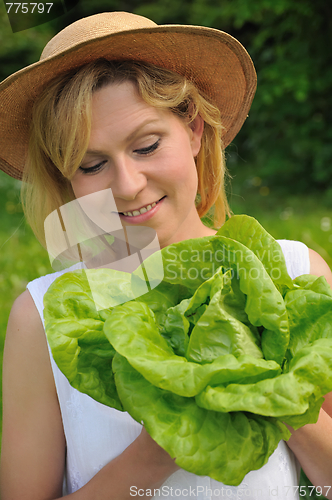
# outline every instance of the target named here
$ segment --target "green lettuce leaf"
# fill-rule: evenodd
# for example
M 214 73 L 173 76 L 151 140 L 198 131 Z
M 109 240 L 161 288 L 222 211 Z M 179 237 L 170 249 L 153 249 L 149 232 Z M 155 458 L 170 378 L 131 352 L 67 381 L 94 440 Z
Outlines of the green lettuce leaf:
M 284 422 L 289 423 L 286 417 L 305 413 L 309 408 L 309 404 L 314 405 L 316 400 L 321 400 L 322 396 L 331 390 L 332 354 L 332 345 L 330 340 L 318 339 L 309 347 L 302 348 L 291 361 L 289 371 L 273 378 L 259 381 L 254 384 L 230 384 L 226 386 L 208 387 L 196 396 L 196 401 L 199 406 L 221 412 L 242 411 L 249 411 L 257 414 L 282 418 Z M 292 418 L 294 428 L 300 427 L 296 424 L 296 419 Z M 313 418 L 317 420 L 318 416 L 316 413 Z
M 234 239 L 243 244 L 255 254 L 257 258 L 261 261 L 267 272 L 279 290 L 283 290 L 286 287 L 291 289 L 293 286 L 292 281 L 288 274 L 284 256 L 281 247 L 274 239 L 254 218 L 241 215 L 234 215 L 218 230 L 217 235 L 229 237 Z
M 249 355 L 236 358 L 232 354 L 220 356 L 208 364 L 201 364 L 190 362 L 184 357 L 175 354 L 169 344 L 159 332 L 153 312 L 144 303 L 133 301 L 114 308 L 104 325 L 104 332 L 110 343 L 118 353 L 125 357 L 134 368 L 153 384 L 163 389 L 171 391 L 179 395 L 191 397 L 201 392 L 210 381 L 214 383 L 226 383 L 235 379 L 252 378 L 256 380 L 267 377 L 273 377 L 281 371 L 279 365 L 273 361 L 253 358 Z
M 251 217 L 234 215 L 214 236 L 183 241 L 167 247 L 148 258 L 150 292 L 146 292 L 147 274 L 142 266 L 131 274 L 107 269 L 88 270 L 65 274 L 53 282 L 45 296 L 45 328 L 55 361 L 73 386 L 102 403 L 127 412 L 139 422 L 143 422 L 149 433 L 185 469 L 200 475 L 207 475 L 226 484 L 238 485 L 247 473 L 264 465 L 277 446 L 280 439 L 288 439 L 289 433 L 284 423 L 296 428 L 316 421 L 325 394 L 332 391 L 332 292 L 325 279 L 305 275 L 293 280 L 289 277 L 280 245 Z M 164 276 L 160 283 L 160 256 L 163 262 Z
M 289 346 L 289 351 L 293 357 L 298 350 L 320 338 L 332 338 L 332 295 L 331 290 L 326 281 L 322 276 L 313 281 L 310 278 L 310 283 L 306 284 L 305 288 L 292 290 L 287 293 L 285 297 L 285 302 L 287 309 L 291 334 Z M 298 284 L 301 280 L 295 280 Z
M 179 396 L 171 392 L 160 389 L 149 383 L 120 355 L 116 354 L 114 362 L 115 379 L 119 394 L 125 408 L 137 421 L 142 422 L 149 433 L 176 461 L 179 466 L 190 472 L 202 475 L 208 475 L 214 479 L 230 485 L 238 485 L 249 471 L 263 467 L 281 439 L 288 439 L 290 434 L 286 427 L 275 419 L 260 417 L 241 412 L 231 413 L 223 413 L 205 410 L 197 406 L 194 398 Z
M 45 327 L 53 357 L 59 368 L 66 376 L 73 387 L 106 405 L 122 410 L 122 405 L 115 386 L 112 368 L 112 364 L 115 351 L 103 332 L 105 319 L 110 314 L 110 310 L 97 311 L 95 301 L 93 300 L 86 271 L 77 271 L 72 273 L 67 273 L 53 282 L 44 298 L 44 309 Z M 128 280 L 121 280 L 119 272 L 104 269 L 99 271 L 91 270 L 89 276 L 96 280 L 96 273 L 104 284 L 106 300 L 115 292 L 125 294 L 128 289 Z

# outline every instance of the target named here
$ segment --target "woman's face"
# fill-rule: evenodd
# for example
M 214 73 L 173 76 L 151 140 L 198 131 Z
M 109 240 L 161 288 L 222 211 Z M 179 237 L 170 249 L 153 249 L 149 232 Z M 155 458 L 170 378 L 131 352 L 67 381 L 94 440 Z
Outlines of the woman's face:
M 119 84 L 111 84 L 102 88 L 94 94 L 92 102 L 92 127 L 88 150 L 80 167 L 76 172 L 71 182 L 76 198 L 106 189 L 111 188 L 118 212 L 123 226 L 142 225 L 153 228 L 157 233 L 161 247 L 185 239 L 215 234 L 212 230 L 205 227 L 200 220 L 195 207 L 195 199 L 197 191 L 197 174 L 194 158 L 199 152 L 204 122 L 199 116 L 190 126 L 168 110 L 160 110 L 149 105 L 140 98 L 133 83 L 126 82 Z

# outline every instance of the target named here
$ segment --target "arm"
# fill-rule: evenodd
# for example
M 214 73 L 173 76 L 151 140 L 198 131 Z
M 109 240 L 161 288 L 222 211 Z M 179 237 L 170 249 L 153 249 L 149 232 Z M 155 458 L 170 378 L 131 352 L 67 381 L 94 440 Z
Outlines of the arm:
M 324 276 L 329 284 L 332 289 L 332 273 L 328 265 L 325 261 L 318 253 L 311 249 L 309 249 L 310 267 L 310 274 L 317 276 Z
M 292 435 L 287 443 L 299 460 L 304 471 L 314 486 L 322 486 L 324 494 L 326 492 L 326 486 L 331 486 L 331 488 L 327 496 L 328 499 L 332 499 L 332 478 L 331 472 L 332 456 L 332 393 L 325 395 L 325 401 L 320 412 L 319 418 L 317 424 L 309 424 L 295 431 L 291 429 Z M 324 276 L 332 288 L 332 274 L 326 262 L 313 250 L 309 250 L 310 262 L 310 274 L 318 276 Z
M 4 500 L 51 500 L 62 497 L 62 485 L 65 463 L 65 440 L 62 422 L 44 330 L 38 313 L 29 292 L 24 292 L 15 302 L 9 320 L 5 344 L 3 370 L 3 430 L 0 481 L 0 497 Z M 103 468 L 91 481 L 78 491 L 68 496 L 78 500 L 96 498 L 100 500 L 121 500 L 130 499 L 130 486 L 134 485 L 143 489 L 158 487 L 178 468 L 168 454 L 157 445 L 144 429 L 139 437 L 119 456 Z

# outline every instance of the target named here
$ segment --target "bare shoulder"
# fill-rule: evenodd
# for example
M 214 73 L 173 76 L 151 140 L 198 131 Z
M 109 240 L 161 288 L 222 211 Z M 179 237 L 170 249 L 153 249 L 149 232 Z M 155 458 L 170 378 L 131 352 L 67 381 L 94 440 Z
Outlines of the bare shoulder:
M 19 340 L 24 340 L 26 332 L 31 329 L 31 334 L 38 330 L 39 334 L 43 331 L 43 326 L 39 314 L 32 298 L 28 290 L 26 290 L 16 299 L 11 310 L 8 323 L 8 332 L 12 338 L 13 337 L 17 339 L 23 337 Z
M 34 302 L 28 290 L 26 290 L 19 296 L 18 296 L 13 305 L 11 312 L 11 316 L 18 314 L 20 311 L 24 311 L 25 313 L 29 313 L 36 317 L 35 318 L 36 320 L 39 315 L 38 312 L 34 304 Z
M 33 399 L 42 393 L 44 398 L 54 399 L 56 395 L 55 383 L 51 366 L 47 343 L 43 325 L 35 304 L 29 292 L 25 291 L 15 301 L 9 317 L 5 341 L 3 367 L 4 398 L 17 405 L 20 404 L 25 406 L 25 410 L 29 408 Z M 20 400 L 13 400 L 12 394 L 20 394 Z M 7 388 L 10 388 L 10 393 L 7 395 Z
M 19 361 L 21 364 L 23 361 L 22 369 L 27 365 L 37 360 L 41 371 L 44 367 L 48 372 L 49 362 L 48 349 L 44 330 L 41 319 L 30 293 L 26 289 L 16 300 L 13 305 L 9 318 L 5 342 L 4 359 L 4 370 L 6 367 L 6 361 L 9 356 L 11 363 Z M 22 355 L 23 359 L 19 360 Z
M 332 273 L 327 263 L 326 262 L 318 253 L 311 249 L 309 249 L 310 267 L 310 274 L 312 274 L 318 276 L 324 276 L 332 288 Z

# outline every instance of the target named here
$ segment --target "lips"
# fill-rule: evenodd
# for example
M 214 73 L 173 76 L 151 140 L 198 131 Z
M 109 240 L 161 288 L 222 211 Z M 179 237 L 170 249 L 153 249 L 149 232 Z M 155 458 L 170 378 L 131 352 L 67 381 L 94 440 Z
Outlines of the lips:
M 148 205 L 143 206 L 139 209 L 136 209 L 132 211 L 124 212 L 119 212 L 119 216 L 121 220 L 127 224 L 132 225 L 137 225 L 135 224 L 141 225 L 147 223 L 151 219 L 158 213 L 167 197 L 166 195 L 159 200 Z M 145 212 L 141 212 L 142 208 L 147 210 Z M 133 214 L 131 215 L 124 215 L 126 214 Z M 148 207 L 152 207 L 149 210 Z M 138 215 L 135 214 L 138 213 Z
M 165 196 L 155 202 L 152 203 L 131 211 L 123 212 L 119 212 L 119 214 L 124 215 L 130 217 L 134 217 L 145 213 L 148 212 L 158 204 Z

